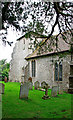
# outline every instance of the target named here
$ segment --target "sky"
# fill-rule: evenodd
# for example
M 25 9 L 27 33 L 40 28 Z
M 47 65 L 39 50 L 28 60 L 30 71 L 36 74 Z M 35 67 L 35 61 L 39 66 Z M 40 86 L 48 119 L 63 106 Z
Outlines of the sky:
M 9 28 L 7 38 L 7 40 L 11 42 L 12 40 L 13 42 L 12 46 L 11 46 L 7 44 L 6 43 L 6 47 L 2 42 L 1 40 L 0 43 L 0 60 L 5 59 L 7 59 L 7 62 L 10 62 L 11 58 L 11 54 L 13 51 L 14 45 L 15 47 L 16 39 L 19 38 L 20 34 L 19 36 L 18 33 L 12 30 L 12 28 Z

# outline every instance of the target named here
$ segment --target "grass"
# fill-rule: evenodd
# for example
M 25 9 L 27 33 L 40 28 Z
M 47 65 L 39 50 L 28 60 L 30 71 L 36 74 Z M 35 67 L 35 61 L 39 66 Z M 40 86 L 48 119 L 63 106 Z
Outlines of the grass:
M 20 83 L 15 83 L 7 82 L 9 83 L 4 83 L 5 85 L 5 92 L 2 96 L 2 117 L 5 118 L 71 118 L 71 94 L 63 93 L 62 95 L 58 95 L 58 97 L 51 97 L 51 90 L 48 91 L 48 93 L 51 98 L 47 100 L 43 100 L 42 97 L 44 94 L 44 92 L 42 91 L 36 90 L 32 89 L 34 90 L 29 90 L 29 99 L 27 100 L 23 100 L 19 99 Z

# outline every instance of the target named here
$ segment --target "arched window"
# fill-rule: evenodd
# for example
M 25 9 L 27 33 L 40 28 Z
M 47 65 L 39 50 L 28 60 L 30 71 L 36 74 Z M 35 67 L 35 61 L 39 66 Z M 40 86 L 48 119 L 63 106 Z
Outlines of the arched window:
M 36 71 L 36 63 L 34 59 L 32 62 L 32 77 L 35 77 Z
M 58 81 L 58 63 L 56 61 L 55 66 L 55 81 Z
M 60 62 L 59 65 L 59 81 L 62 81 L 62 62 Z

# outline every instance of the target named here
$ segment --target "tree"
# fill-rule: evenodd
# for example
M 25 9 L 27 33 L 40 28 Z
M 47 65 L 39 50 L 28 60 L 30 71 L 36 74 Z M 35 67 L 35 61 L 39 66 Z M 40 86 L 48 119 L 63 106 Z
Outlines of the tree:
M 58 27 L 58 32 L 59 32 L 57 36 L 56 37 L 56 44 L 58 39 L 59 34 L 61 34 L 64 41 L 67 42 L 66 39 L 67 39 L 68 35 L 69 34 L 70 34 L 72 40 L 73 36 L 73 25 L 72 27 L 73 23 L 73 3 L 71 2 L 65 2 L 67 1 L 61 2 L 32 2 L 26 1 L 28 2 L 14 2 L 14 3 L 12 2 L 2 3 L 2 27 L 3 29 L 7 29 L 9 26 L 10 25 L 14 26 L 17 30 L 22 30 L 25 34 L 28 30 L 29 32 L 31 27 L 32 31 L 42 34 L 47 35 L 47 37 L 46 41 L 52 36 L 56 26 Z M 68 44 L 72 44 L 73 43 L 69 43 L 68 41 Z M 22 25 L 19 24 L 22 23 Z M 65 34 L 62 33 L 64 32 Z M 6 22 L 6 26 L 5 24 Z M 69 31 L 69 33 L 67 32 Z M 57 44 L 56 45 L 57 47 Z
M 2 76 L 2 79 L 3 81 L 6 75 L 8 81 L 9 76 L 9 72 L 10 64 L 6 62 L 6 59 L 2 59 L 1 61 L 0 59 L 0 72 Z

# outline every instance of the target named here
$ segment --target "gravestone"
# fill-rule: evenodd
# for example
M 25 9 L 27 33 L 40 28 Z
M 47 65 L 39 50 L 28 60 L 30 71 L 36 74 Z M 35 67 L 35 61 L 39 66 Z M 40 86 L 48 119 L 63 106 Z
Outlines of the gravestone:
M 58 93 L 58 86 L 52 86 L 51 96 L 56 97 Z
M 41 88 L 45 89 L 48 85 L 44 80 L 41 84 Z
M 30 76 L 28 79 L 29 86 L 29 90 L 32 90 L 33 88 L 32 78 Z
M 40 86 L 40 84 L 37 80 L 34 84 L 34 88 L 35 90 L 39 88 Z
M 58 93 L 61 94 L 63 94 L 63 86 L 60 82 L 59 86 L 59 90 Z
M 45 88 L 45 95 L 41 98 L 44 99 L 49 99 L 50 97 L 48 95 L 48 88 L 49 88 L 48 84 L 44 81 L 41 83 L 41 86 L 44 90 Z
M 33 83 L 29 81 L 28 80 L 29 86 L 29 90 L 33 90 Z
M 24 99 L 22 98 L 28 99 L 29 86 L 29 83 L 28 82 L 24 82 L 24 84 L 21 84 L 20 89 L 20 97 L 18 98 L 22 99 Z
M 0 83 L 0 94 L 4 94 L 4 90 L 5 86 L 3 83 Z

